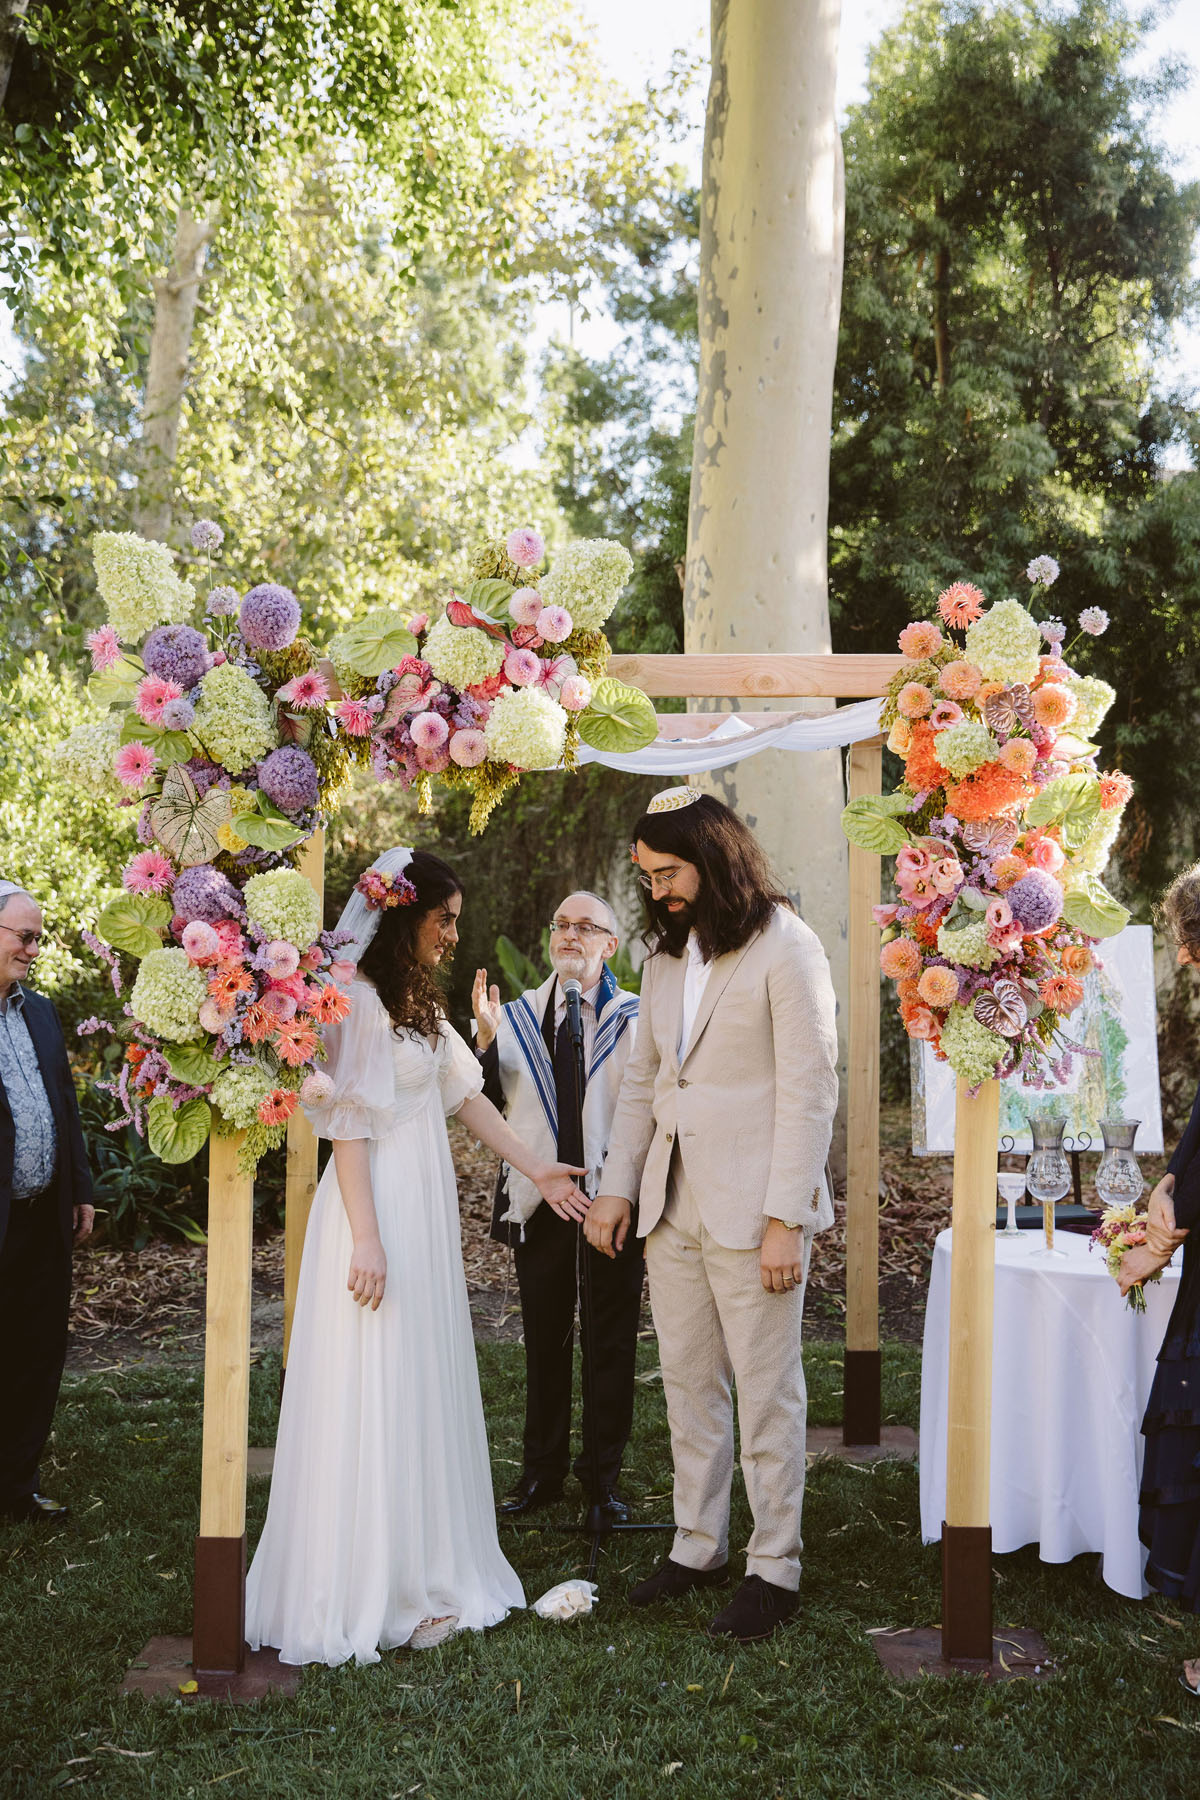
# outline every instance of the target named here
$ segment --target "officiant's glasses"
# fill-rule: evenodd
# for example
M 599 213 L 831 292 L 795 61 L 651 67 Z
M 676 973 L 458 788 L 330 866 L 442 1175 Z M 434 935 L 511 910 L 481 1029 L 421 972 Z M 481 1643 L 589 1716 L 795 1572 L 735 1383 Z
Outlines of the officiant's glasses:
M 565 933 L 572 930 L 585 939 L 598 935 L 612 935 L 610 927 L 593 923 L 577 921 L 556 917 L 549 922 L 549 928 L 552 933 Z

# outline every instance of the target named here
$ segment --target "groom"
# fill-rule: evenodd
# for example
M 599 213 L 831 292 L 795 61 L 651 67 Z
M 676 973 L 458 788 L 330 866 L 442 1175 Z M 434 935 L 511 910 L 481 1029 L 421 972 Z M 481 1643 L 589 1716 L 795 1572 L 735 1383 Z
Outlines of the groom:
M 634 851 L 649 917 L 637 1042 L 623 1081 L 599 1193 L 584 1222 L 588 1240 L 605 1255 L 621 1252 L 638 1202 L 672 1443 L 676 1535 L 670 1555 L 629 1597 L 638 1606 L 666 1600 L 725 1579 L 734 1440 L 731 1381 L 736 1381 L 741 1459 L 753 1521 L 744 1582 L 708 1630 L 747 1643 L 769 1636 L 798 1610 L 807 1393 L 800 1354 L 803 1295 L 811 1236 L 834 1222 L 825 1168 L 837 1099 L 835 1001 L 825 953 L 774 882 L 764 852 L 740 818 L 713 797 L 682 787 L 657 795 L 634 829 Z

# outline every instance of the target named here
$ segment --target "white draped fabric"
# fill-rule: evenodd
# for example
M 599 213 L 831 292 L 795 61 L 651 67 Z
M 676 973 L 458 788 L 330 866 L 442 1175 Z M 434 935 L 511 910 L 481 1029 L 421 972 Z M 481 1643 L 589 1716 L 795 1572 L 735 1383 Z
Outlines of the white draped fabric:
M 1147 1313 L 1139 1316 L 1128 1309 L 1100 1256 L 1083 1236 L 1058 1232 L 1055 1243 L 1068 1253 L 1063 1259 L 1034 1255 L 1043 1234 L 1024 1230 L 1016 1239 L 998 1234 L 996 1245 L 990 1504 L 993 1549 L 1000 1554 L 1037 1542 L 1041 1561 L 1061 1564 L 1084 1552 L 1101 1553 L 1104 1583 L 1122 1595 L 1138 1599 L 1148 1592 L 1141 1577 L 1145 1558 L 1138 1539 L 1138 1495 L 1142 1457 L 1140 1425 L 1179 1278 L 1179 1268 L 1169 1266 L 1160 1283 L 1147 1287 Z M 920 1434 L 920 1499 L 922 1536 L 927 1543 L 939 1540 L 945 1515 L 951 1231 L 944 1230 L 936 1241 L 924 1331 Z
M 764 750 L 814 751 L 850 745 L 879 735 L 882 700 L 870 698 L 819 716 L 786 713 L 764 720 L 761 716 L 751 723 L 735 712 L 721 716 L 723 721 L 704 737 L 671 738 L 665 735 L 643 749 L 632 753 L 603 753 L 582 744 L 577 751 L 580 765 L 593 762 L 630 773 L 682 777 L 727 767 Z M 663 716 L 659 731 L 670 733 L 671 717 Z
M 457 1191 L 444 1118 L 481 1089 L 479 1063 L 461 1038 L 445 1025 L 435 1048 L 415 1033 L 397 1037 L 371 984 L 360 977 L 351 985 L 352 1013 L 329 1033 L 332 1104 L 309 1113 L 319 1135 L 368 1140 L 376 1214 L 387 1261 L 386 1295 L 375 1313 L 356 1304 L 346 1287 L 352 1241 L 332 1159 L 319 1185 L 306 1234 L 267 1519 L 247 1580 L 246 1631 L 250 1646 L 274 1645 L 286 1663 L 377 1661 L 380 1649 L 405 1643 L 423 1619 L 457 1614 L 463 1628 L 490 1627 L 524 1602 L 521 1584 L 498 1547 L 489 1459 L 461 1250 Z

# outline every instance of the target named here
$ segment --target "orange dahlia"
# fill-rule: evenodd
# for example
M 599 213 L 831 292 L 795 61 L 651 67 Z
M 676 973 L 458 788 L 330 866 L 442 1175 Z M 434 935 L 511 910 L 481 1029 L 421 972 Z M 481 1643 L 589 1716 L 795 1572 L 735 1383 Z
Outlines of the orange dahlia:
M 1047 977 L 1039 986 L 1039 995 L 1045 1005 L 1059 1014 L 1071 1013 L 1082 1001 L 1084 992 L 1081 982 L 1065 972 Z
M 883 945 L 880 955 L 880 966 L 884 975 L 895 980 L 918 977 L 922 965 L 920 954 L 915 944 L 908 937 L 898 937 Z
M 911 977 L 905 977 L 896 982 L 896 997 L 899 1003 L 913 1003 L 919 999 L 919 982 Z
M 946 1009 L 957 999 L 959 988 L 959 979 L 952 969 L 935 965 L 924 970 L 918 984 L 919 997 L 930 1006 L 939 1009 Z

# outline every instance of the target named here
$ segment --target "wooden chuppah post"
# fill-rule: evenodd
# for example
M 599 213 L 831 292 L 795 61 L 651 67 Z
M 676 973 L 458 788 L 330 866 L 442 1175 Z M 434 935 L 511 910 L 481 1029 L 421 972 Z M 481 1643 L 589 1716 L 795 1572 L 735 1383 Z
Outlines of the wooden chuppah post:
M 302 1254 L 309 1215 L 317 1184 L 317 1139 L 304 1113 L 298 1108 L 288 1121 L 286 1151 L 284 1311 L 281 1383 L 286 1371 Z M 319 829 L 303 844 L 297 865 L 298 870 L 307 877 L 323 903 L 325 831 Z
M 846 1224 L 846 1313 L 844 1367 L 843 1444 L 878 1445 L 881 1437 L 881 1358 L 879 1344 L 879 1170 L 880 1010 L 879 937 L 871 909 L 880 899 L 881 857 L 851 844 L 849 851 L 849 1008 Z M 848 799 L 880 794 L 882 770 L 882 742 L 877 738 L 849 746 Z

